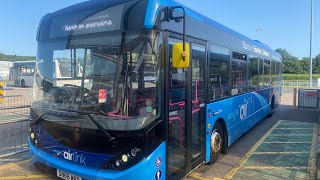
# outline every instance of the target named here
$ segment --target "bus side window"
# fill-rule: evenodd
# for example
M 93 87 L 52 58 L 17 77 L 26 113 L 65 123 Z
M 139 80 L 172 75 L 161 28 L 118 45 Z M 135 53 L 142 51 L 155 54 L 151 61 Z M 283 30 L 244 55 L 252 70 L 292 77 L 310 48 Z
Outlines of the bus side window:
M 236 95 L 242 93 L 244 93 L 248 91 L 247 69 L 247 55 L 241 53 L 235 52 L 233 52 L 232 55 L 232 71 L 231 69 L 232 75 L 232 91 L 231 95 Z
M 262 90 L 264 86 L 264 65 L 263 65 L 264 63 L 263 59 L 259 58 L 259 86 Z
M 276 70 L 275 74 L 276 72 L 275 79 L 275 85 L 278 86 L 280 85 L 280 79 L 281 67 L 281 63 L 280 62 L 276 62 Z
M 228 48 L 225 48 L 220 46 L 214 45 L 210 45 L 210 57 L 208 65 L 209 65 L 209 91 L 208 89 L 209 95 L 209 99 L 212 100 L 224 98 L 230 96 L 231 91 L 230 84 L 230 52 Z
M 249 57 L 249 61 L 248 65 L 249 69 L 248 71 L 249 77 L 248 76 L 249 84 L 249 90 L 258 90 L 259 88 L 259 61 L 258 57 L 250 56 Z
M 270 75 L 271 69 L 270 64 L 270 60 L 268 60 L 264 59 L 264 74 L 263 78 L 264 82 L 263 80 L 264 84 L 264 87 L 269 87 L 270 85 L 270 80 L 271 82 Z
M 276 63 L 277 62 L 273 61 L 271 63 L 271 85 L 274 86 L 275 85 L 276 77 L 275 79 L 276 75 Z

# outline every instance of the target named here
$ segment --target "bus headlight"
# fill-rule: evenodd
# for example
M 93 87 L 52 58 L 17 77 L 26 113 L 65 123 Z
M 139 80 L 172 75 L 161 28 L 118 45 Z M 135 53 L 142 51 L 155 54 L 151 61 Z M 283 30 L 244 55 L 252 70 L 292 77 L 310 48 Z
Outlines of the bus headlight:
M 123 163 L 127 163 L 128 161 L 128 156 L 124 154 L 123 156 L 122 154 L 121 160 Z
M 143 137 L 139 139 L 131 146 L 130 146 L 123 151 L 117 155 L 111 160 L 109 161 L 104 165 L 103 164 L 102 168 L 105 169 L 124 170 L 129 168 L 133 166 L 139 162 L 145 157 L 145 153 L 142 149 L 146 149 L 142 147 L 145 146 L 144 139 Z
M 35 137 L 35 135 L 32 131 L 30 134 L 30 138 L 33 140 Z

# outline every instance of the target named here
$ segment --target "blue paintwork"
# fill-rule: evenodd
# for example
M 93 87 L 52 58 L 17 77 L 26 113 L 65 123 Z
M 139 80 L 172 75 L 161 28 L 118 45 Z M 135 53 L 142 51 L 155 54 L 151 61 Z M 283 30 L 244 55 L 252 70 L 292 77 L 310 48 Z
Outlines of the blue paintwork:
M 173 0 L 149 0 L 146 13 L 144 24 L 145 29 L 153 29 L 155 25 L 156 19 L 160 10 L 161 7 L 172 6 L 182 6 L 184 7 L 186 11 L 186 15 L 191 17 L 198 21 L 199 21 L 221 30 L 229 34 L 230 35 L 238 37 L 243 40 L 251 44 L 264 49 L 274 54 L 274 56 L 279 57 L 281 56 L 277 53 L 275 53 L 273 49 L 272 49 L 268 46 L 256 40 L 253 40 L 229 28 L 205 16 L 181 4 Z
M 273 96 L 275 96 L 275 99 L 279 99 L 278 95 L 280 91 L 280 87 L 271 87 L 273 88 L 268 88 L 257 91 L 244 94 L 223 100 L 209 104 L 207 105 L 206 110 L 207 113 L 206 124 L 210 124 L 210 128 L 206 125 L 206 132 L 211 132 L 206 134 L 206 162 L 209 162 L 210 158 L 210 138 L 215 124 L 218 119 L 222 119 L 225 123 L 228 134 L 228 147 L 234 142 L 241 136 L 248 131 L 267 116 L 271 112 L 270 103 Z M 241 114 L 244 114 L 240 111 L 247 105 L 247 112 L 246 116 L 241 119 Z M 212 114 L 218 111 L 218 114 L 214 116 Z
M 160 169 L 162 173 L 161 180 L 165 180 L 166 168 L 165 160 L 166 158 L 166 146 L 165 141 L 152 153 L 150 155 L 134 166 L 124 171 L 106 170 L 89 167 L 63 160 L 36 148 L 30 141 L 29 138 L 28 142 L 30 149 L 31 157 L 33 163 L 40 162 L 54 168 L 59 169 L 84 178 L 91 180 L 101 180 L 99 179 L 112 180 L 116 179 L 119 180 L 146 179 L 155 179 L 155 173 Z M 161 165 L 158 167 L 156 167 L 155 162 L 158 157 L 160 157 L 162 161 Z

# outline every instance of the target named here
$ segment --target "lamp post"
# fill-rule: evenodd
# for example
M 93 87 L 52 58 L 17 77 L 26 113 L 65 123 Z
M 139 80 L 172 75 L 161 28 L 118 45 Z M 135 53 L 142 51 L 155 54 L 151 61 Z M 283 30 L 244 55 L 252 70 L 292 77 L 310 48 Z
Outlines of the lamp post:
M 310 61 L 309 65 L 310 63 L 309 72 L 309 79 L 310 87 L 312 87 L 312 67 L 313 69 L 312 64 L 312 50 L 313 34 L 313 0 L 311 0 L 311 17 L 310 32 Z
M 262 42 L 261 41 L 261 33 L 262 29 L 260 28 L 259 28 L 255 31 L 258 32 L 258 41 Z

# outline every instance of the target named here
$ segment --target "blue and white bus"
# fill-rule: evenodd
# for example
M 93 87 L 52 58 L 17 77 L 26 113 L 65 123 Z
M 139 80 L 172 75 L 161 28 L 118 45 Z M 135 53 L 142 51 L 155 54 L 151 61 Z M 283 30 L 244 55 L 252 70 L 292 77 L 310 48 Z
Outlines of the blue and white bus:
M 34 83 L 34 101 L 32 105 L 29 144 L 34 164 L 45 166 L 53 170 L 59 178 L 67 179 L 181 179 L 201 164 L 212 163 L 216 161 L 221 153 L 226 153 L 229 146 L 272 112 L 280 104 L 281 90 L 281 56 L 263 43 L 250 39 L 172 0 L 93 0 L 72 6 L 44 16 L 40 24 L 37 37 L 38 47 L 36 77 L 41 78 L 42 87 Z M 64 79 L 56 75 L 56 60 L 63 61 L 64 71 Z

